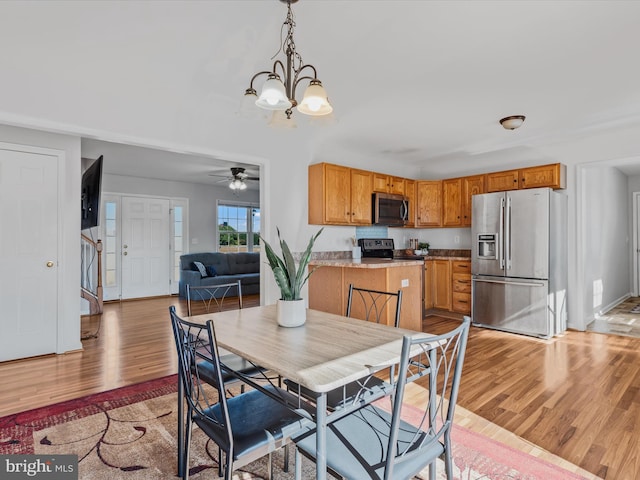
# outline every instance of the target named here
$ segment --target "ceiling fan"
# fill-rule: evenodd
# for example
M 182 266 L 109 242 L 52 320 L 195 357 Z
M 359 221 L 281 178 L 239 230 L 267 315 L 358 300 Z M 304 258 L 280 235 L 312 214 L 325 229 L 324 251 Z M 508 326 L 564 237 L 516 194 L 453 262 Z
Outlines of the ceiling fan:
M 222 175 L 214 173 L 208 174 L 211 176 L 224 176 L 226 180 L 220 180 L 220 182 L 229 181 L 229 188 L 233 190 L 243 190 L 247 188 L 246 181 L 258 181 L 259 177 L 255 176 L 251 176 L 244 171 L 247 170 L 243 167 L 230 167 L 231 175 Z

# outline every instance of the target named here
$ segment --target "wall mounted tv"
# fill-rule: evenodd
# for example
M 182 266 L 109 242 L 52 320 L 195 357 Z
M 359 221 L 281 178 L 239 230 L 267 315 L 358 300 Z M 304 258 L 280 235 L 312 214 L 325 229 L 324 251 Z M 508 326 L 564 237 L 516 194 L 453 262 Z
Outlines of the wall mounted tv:
M 83 230 L 94 227 L 99 226 L 100 214 L 99 216 L 100 207 L 101 185 L 102 173 L 103 155 L 93 162 L 87 170 L 83 173 L 81 191 L 81 229 Z

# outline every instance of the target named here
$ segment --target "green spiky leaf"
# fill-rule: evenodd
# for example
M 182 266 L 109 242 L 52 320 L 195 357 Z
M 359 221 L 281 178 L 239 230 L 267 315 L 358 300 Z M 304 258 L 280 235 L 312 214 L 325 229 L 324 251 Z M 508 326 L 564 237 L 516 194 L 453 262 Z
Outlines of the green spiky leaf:
M 309 263 L 311 259 L 312 249 L 315 241 L 322 231 L 323 227 L 314 235 L 310 239 L 306 249 L 301 256 L 300 261 L 296 268 L 294 257 L 286 241 L 282 239 L 279 229 L 277 228 L 278 239 L 282 253 L 282 258 L 277 255 L 271 246 L 264 238 L 260 237 L 265 249 L 266 256 L 274 275 L 275 280 L 280 289 L 282 300 L 301 300 L 300 294 L 303 287 L 315 269 L 307 273 Z

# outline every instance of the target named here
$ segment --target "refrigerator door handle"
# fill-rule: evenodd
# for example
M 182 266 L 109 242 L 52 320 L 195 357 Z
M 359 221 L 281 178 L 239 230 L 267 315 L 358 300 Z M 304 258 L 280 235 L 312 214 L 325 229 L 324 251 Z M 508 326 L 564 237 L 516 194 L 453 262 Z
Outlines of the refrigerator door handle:
M 512 265 L 511 233 L 511 220 L 512 208 L 511 197 L 507 195 L 507 202 L 505 227 L 506 233 L 505 246 L 506 270 L 510 270 Z
M 544 283 L 530 282 L 507 281 L 473 278 L 472 281 L 475 282 L 501 284 L 521 286 L 540 287 L 544 287 L 545 285 Z
M 499 223 L 498 244 L 498 258 L 501 271 L 504 270 L 505 266 L 504 257 L 504 249 L 503 247 L 504 237 L 505 200 L 503 196 L 501 200 L 500 211 Z

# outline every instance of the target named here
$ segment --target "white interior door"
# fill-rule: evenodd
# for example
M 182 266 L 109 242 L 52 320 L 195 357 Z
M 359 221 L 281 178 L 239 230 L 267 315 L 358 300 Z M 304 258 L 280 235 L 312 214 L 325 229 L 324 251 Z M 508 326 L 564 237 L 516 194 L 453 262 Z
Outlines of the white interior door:
M 59 156 L 42 153 L 37 148 L 22 147 L 14 148 L 0 143 L 0 310 L 0 361 L 52 353 L 56 351 L 58 320 L 58 167 Z
M 138 197 L 122 197 L 122 245 L 121 249 L 122 261 L 122 299 L 164 295 L 170 295 L 171 264 L 170 259 L 170 215 L 169 211 L 170 199 Z

